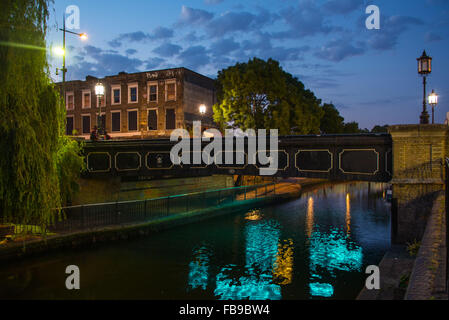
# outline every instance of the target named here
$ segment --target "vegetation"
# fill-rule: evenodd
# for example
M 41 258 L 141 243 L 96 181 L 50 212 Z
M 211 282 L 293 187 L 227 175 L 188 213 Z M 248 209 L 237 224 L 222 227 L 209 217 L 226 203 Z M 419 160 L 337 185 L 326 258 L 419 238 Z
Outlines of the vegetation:
M 421 245 L 421 242 L 416 241 L 416 238 L 413 243 L 407 243 L 407 249 L 406 249 L 410 256 L 413 257 L 417 256 L 419 250 Z
M 31 224 L 45 226 L 52 222 L 52 209 L 57 208 L 76 190 L 76 179 L 83 166 L 83 159 L 80 155 L 80 145 L 64 135 L 65 109 L 61 98 L 55 89 L 49 77 L 45 38 L 50 4 L 48 0 L 2 0 L 2 9 L 0 15 L 0 145 L 0 214 L 4 222 L 12 222 L 26 225 Z
M 335 106 L 330 103 L 321 104 L 321 100 L 316 97 L 310 90 L 305 89 L 304 84 L 281 68 L 277 61 L 270 59 L 266 61 L 254 58 L 246 63 L 239 63 L 218 72 L 217 82 L 217 103 L 213 106 L 214 112 L 214 119 L 223 129 L 227 128 L 254 129 L 279 129 L 279 135 L 298 134 L 315 134 L 319 133 L 330 134 L 371 132 L 367 129 L 360 129 L 357 122 L 346 123 Z M 386 127 L 375 126 L 372 132 L 385 132 Z
M 305 89 L 303 84 L 280 67 L 277 61 L 270 59 L 266 61 L 255 58 L 245 63 L 239 63 L 219 72 L 217 80 L 217 93 L 218 103 L 214 105 L 214 120 L 223 128 L 230 127 L 245 130 L 250 129 L 279 129 L 279 134 L 283 135 L 292 134 L 302 134 L 319 133 L 320 122 L 323 112 L 320 107 L 321 101 L 315 97 L 311 91 Z

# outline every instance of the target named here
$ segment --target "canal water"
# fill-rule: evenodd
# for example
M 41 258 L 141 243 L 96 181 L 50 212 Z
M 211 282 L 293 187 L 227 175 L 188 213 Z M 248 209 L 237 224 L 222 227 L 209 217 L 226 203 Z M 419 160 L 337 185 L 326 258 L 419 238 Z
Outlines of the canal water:
M 117 243 L 104 244 L 81 250 L 67 250 L 0 266 L 0 298 L 5 299 L 273 299 L 355 299 L 365 282 L 367 276 L 365 272 L 366 266 L 379 263 L 390 244 L 390 205 L 385 199 L 385 185 L 376 183 L 346 183 L 329 186 L 305 193 L 299 199 L 285 203 L 229 215 L 172 229 L 142 239 Z M 65 287 L 65 268 L 71 264 L 80 268 L 81 289 L 69 291 Z

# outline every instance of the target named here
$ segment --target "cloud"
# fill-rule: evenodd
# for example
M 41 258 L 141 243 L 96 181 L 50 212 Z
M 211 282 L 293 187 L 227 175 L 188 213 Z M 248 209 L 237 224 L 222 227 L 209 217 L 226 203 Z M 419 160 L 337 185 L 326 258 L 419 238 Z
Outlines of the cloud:
M 201 66 L 209 64 L 210 60 L 207 49 L 204 46 L 198 45 L 196 46 L 192 46 L 181 52 L 178 57 L 181 61 L 182 65 L 188 68 L 196 69 Z
M 263 27 L 270 24 L 275 20 L 276 16 L 263 9 L 259 9 L 259 13 L 255 14 L 243 11 L 244 12 L 227 12 L 220 16 L 215 18 L 209 22 L 206 28 L 206 32 L 213 37 L 221 37 L 227 34 L 237 32 L 250 32 L 259 30 Z
M 150 33 L 147 33 L 142 31 L 138 31 L 134 32 L 120 34 L 120 35 L 107 43 L 113 48 L 117 48 L 122 46 L 123 41 L 134 42 L 152 41 L 157 40 L 162 40 L 172 38 L 174 34 L 173 30 L 160 26 L 156 28 Z
M 177 54 L 181 51 L 182 47 L 171 43 L 164 43 L 153 50 L 153 52 L 159 55 L 159 56 L 170 57 L 171 57 Z
M 361 46 L 357 47 L 353 45 L 345 39 L 340 39 L 336 40 L 332 40 L 320 48 L 315 52 L 315 56 L 322 59 L 335 62 L 339 62 L 347 58 L 363 54 L 366 50 Z
M 205 4 L 212 5 L 218 4 L 223 2 L 223 0 L 204 0 Z
M 235 41 L 234 42 L 234 39 L 227 38 L 229 39 L 221 39 L 212 43 L 210 47 L 210 51 L 216 56 L 227 55 L 240 48 L 240 44 Z
M 133 55 L 138 52 L 136 51 L 138 50 L 133 49 L 128 49 L 125 51 L 127 55 Z
M 400 35 L 409 29 L 410 26 L 424 25 L 424 23 L 421 19 L 413 17 L 407 16 L 397 16 L 392 16 L 381 18 L 381 23 L 380 30 L 376 30 L 376 32 L 370 32 L 375 36 L 368 40 L 368 44 L 374 49 L 379 50 L 386 50 L 393 49 L 398 42 Z
M 325 10 L 331 13 L 340 14 L 347 14 L 352 12 L 358 9 L 363 5 L 365 1 L 363 0 L 331 0 L 326 3 L 323 6 Z
M 165 63 L 166 63 L 166 60 L 163 59 L 158 57 L 152 57 L 154 58 L 150 58 L 146 61 L 145 62 L 145 68 L 148 70 L 153 70 L 158 68 Z
M 69 75 L 70 79 L 83 79 L 88 75 L 98 76 L 99 77 L 116 74 L 121 71 L 132 72 L 138 72 L 143 63 L 142 60 L 125 56 L 110 50 L 104 50 L 100 48 L 88 45 L 83 48 L 80 51 L 76 56 L 76 63 L 69 67 Z M 86 59 L 87 56 L 89 60 Z
M 427 32 L 425 35 L 425 41 L 428 42 L 435 42 L 443 40 L 443 37 L 442 37 L 438 34 L 431 32 Z
M 177 24 L 180 25 L 200 25 L 204 24 L 208 22 L 213 18 L 214 14 L 210 12 L 204 10 L 198 9 L 194 9 L 186 6 L 182 6 L 181 13 L 180 17 Z

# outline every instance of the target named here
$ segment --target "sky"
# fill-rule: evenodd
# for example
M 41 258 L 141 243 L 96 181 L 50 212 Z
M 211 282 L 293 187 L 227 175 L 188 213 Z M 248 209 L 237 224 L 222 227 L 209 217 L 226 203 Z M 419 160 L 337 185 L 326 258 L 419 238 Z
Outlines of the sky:
M 333 103 L 347 122 L 356 120 L 362 128 L 372 129 L 373 125 L 418 123 L 423 99 L 422 78 L 417 74 L 417 59 L 424 50 L 433 58 L 433 70 L 427 81 L 428 94 L 433 88 L 439 96 L 439 103 L 435 111 L 435 122 L 443 123 L 449 108 L 449 0 L 283 0 L 258 1 L 216 0 L 94 0 L 55 0 L 50 17 L 47 38 L 49 49 L 62 45 L 63 34 L 57 29 L 62 27 L 63 15 L 67 7 L 74 5 L 79 8 L 79 28 L 71 31 L 88 33 L 88 41 L 83 41 L 68 33 L 66 47 L 67 80 L 84 80 L 87 75 L 102 77 L 124 71 L 129 73 L 179 67 L 185 67 L 215 79 L 217 72 L 239 62 L 246 62 L 253 57 L 278 60 L 285 71 L 295 76 L 324 103 Z M 365 21 L 370 16 L 365 9 L 370 5 L 376 5 L 380 11 L 380 29 L 366 29 Z M 54 71 L 62 66 L 62 58 L 50 53 L 49 57 L 53 81 L 61 81 L 61 75 L 57 76 Z

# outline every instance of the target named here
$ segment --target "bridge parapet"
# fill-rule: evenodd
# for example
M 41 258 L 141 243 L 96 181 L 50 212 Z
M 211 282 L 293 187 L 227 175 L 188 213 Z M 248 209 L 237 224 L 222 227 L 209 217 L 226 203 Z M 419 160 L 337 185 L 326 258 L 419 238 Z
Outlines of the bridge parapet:
M 393 177 L 392 181 L 393 187 L 393 206 L 392 210 L 393 242 L 404 243 L 421 239 L 423 235 L 428 217 L 431 211 L 432 206 L 440 191 L 444 189 L 444 159 L 449 153 L 449 127 L 445 125 L 395 125 L 388 128 L 393 141 Z

